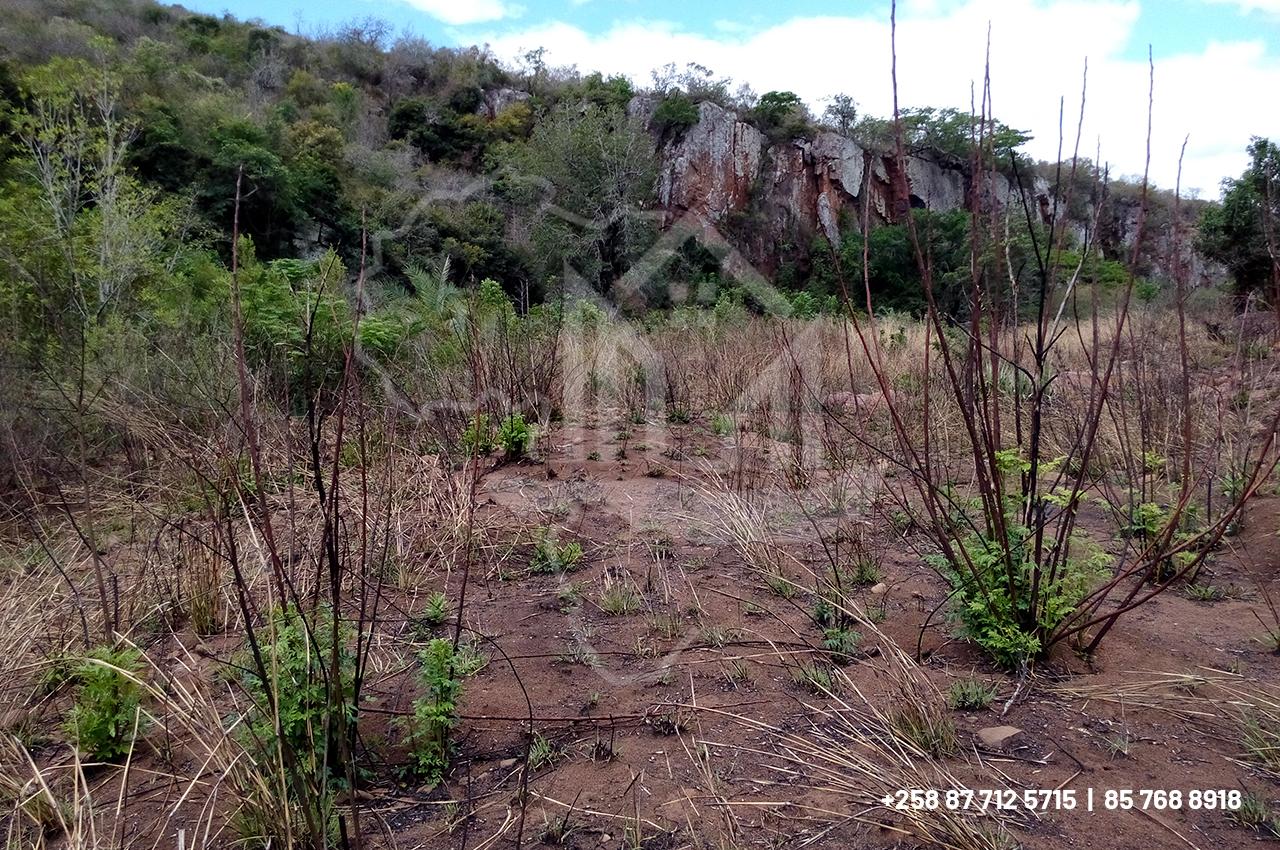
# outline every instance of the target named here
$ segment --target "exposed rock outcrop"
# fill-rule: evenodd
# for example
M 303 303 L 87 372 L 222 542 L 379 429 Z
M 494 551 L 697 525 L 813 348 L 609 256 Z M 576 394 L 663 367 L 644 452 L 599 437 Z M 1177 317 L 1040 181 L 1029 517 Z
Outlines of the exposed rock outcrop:
M 735 216 L 758 215 L 759 234 L 744 247 L 754 260 L 771 269 L 778 263 L 779 243 L 801 244 L 819 232 L 833 243 L 839 240 L 841 227 L 859 227 L 866 203 L 873 223 L 895 223 L 912 207 L 944 211 L 964 208 L 974 186 L 964 171 L 918 155 L 907 158 L 906 193 L 894 178 L 895 158 L 864 149 L 853 140 L 832 132 L 820 132 L 812 139 L 797 139 L 771 144 L 766 136 L 732 111 L 710 102 L 699 103 L 699 120 L 678 139 L 663 144 L 658 202 L 674 216 L 692 212 L 716 226 L 733 224 Z M 1017 192 L 998 174 L 990 194 L 1001 206 L 1017 201 Z M 1035 193 L 1047 192 L 1047 186 L 1037 185 Z
M 476 111 L 490 119 L 495 118 L 512 105 L 529 101 L 532 97 L 528 92 L 516 89 L 504 87 L 487 91 L 484 94 L 483 100 Z
M 762 271 L 774 271 L 786 252 L 804 251 L 817 234 L 837 243 L 842 229 L 861 229 L 864 214 L 872 225 L 900 222 L 913 207 L 942 212 L 969 208 L 1010 210 L 1021 223 L 1026 203 L 1033 220 L 1048 221 L 1054 207 L 1049 182 L 1036 175 L 1023 192 L 1002 173 L 986 174 L 976 181 L 966 167 L 919 154 L 906 157 L 905 180 L 896 179 L 897 157 L 865 149 L 853 140 L 832 132 L 820 132 L 813 138 L 775 142 L 731 110 L 705 101 L 698 105 L 699 120 L 678 138 L 662 140 L 658 200 L 672 221 L 690 212 L 723 231 Z M 1114 200 L 1097 233 L 1105 252 L 1114 257 L 1130 253 L 1136 227 L 1136 202 L 1128 197 Z M 1141 260 L 1144 268 L 1171 278 L 1175 261 L 1169 223 L 1149 220 Z M 1222 274 L 1188 249 L 1183 253 L 1193 284 L 1216 278 Z M 1068 219 L 1067 228 L 1079 240 L 1092 225 L 1092 212 L 1086 212 L 1079 221 Z M 636 98 L 630 112 L 645 119 L 652 111 L 652 101 Z

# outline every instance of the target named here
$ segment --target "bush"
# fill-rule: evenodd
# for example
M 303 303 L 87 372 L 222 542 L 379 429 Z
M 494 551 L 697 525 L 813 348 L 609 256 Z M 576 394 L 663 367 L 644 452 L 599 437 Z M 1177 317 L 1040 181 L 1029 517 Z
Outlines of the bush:
M 652 126 L 664 137 L 679 138 L 699 121 L 699 106 L 684 92 L 677 90 L 667 94 L 658 104 L 654 111 L 651 121 Z
M 512 413 L 500 424 L 496 437 L 496 443 L 504 452 L 507 458 L 512 460 L 522 458 L 531 448 L 533 437 L 533 426 L 526 422 L 522 414 L 518 413 Z
M 483 413 L 477 413 L 464 430 L 460 440 L 461 447 L 469 454 L 486 455 L 491 454 L 494 449 L 494 437 L 488 415 Z
M 74 705 L 67 722 L 67 728 L 80 750 L 92 758 L 104 761 L 114 761 L 127 755 L 133 747 L 135 726 L 143 726 L 139 716 L 142 688 L 135 679 L 141 668 L 141 654 L 132 648 L 114 649 L 100 648 L 89 652 L 73 674 L 77 685 Z
M 333 706 L 334 694 L 328 683 L 333 643 L 333 614 L 321 607 L 308 619 L 293 606 L 274 610 L 271 617 L 270 632 L 262 635 L 260 649 L 268 677 L 265 683 L 249 659 L 241 659 L 240 665 L 248 670 L 243 683 L 252 701 L 247 727 L 250 745 L 265 753 L 275 753 L 286 746 L 310 774 L 322 776 L 330 782 L 341 777 L 339 727 L 334 710 L 344 712 L 349 739 L 353 739 L 358 718 L 354 692 L 355 658 L 350 648 L 353 638 L 349 625 L 340 627 L 338 634 L 339 689 L 340 705 Z
M 967 535 L 962 542 L 969 564 L 952 564 L 937 555 L 929 559 L 950 582 L 955 593 L 951 616 L 961 624 L 963 635 L 978 645 L 1002 668 L 1014 670 L 1041 656 L 1055 630 L 1072 614 L 1096 582 L 1109 556 L 1093 548 L 1085 559 L 1066 559 L 1060 575 L 1048 576 L 1029 558 L 1033 543 L 1031 530 L 1017 523 L 1015 510 L 1006 515 L 1007 549 L 978 531 Z
M 441 782 L 447 769 L 451 752 L 450 732 L 458 722 L 457 705 L 462 693 L 462 685 L 452 644 L 446 639 L 439 638 L 432 640 L 420 656 L 422 666 L 420 680 L 425 689 L 424 696 L 415 701 L 410 733 L 412 771 L 427 784 L 433 786 Z

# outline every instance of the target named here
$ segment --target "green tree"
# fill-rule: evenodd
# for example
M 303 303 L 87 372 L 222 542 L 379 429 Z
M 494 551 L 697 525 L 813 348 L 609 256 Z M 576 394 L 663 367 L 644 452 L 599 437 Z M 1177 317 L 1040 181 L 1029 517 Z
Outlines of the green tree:
M 1280 239 L 1277 235 L 1280 224 L 1280 147 L 1267 139 L 1255 137 L 1249 144 L 1250 164 L 1239 178 L 1224 180 L 1221 204 L 1208 207 L 1202 214 L 1199 230 L 1198 247 L 1208 257 L 1225 265 L 1233 278 L 1239 295 L 1268 291 L 1280 304 Z
M 507 164 L 502 177 L 503 190 L 530 223 L 529 252 L 541 260 L 543 277 L 558 275 L 565 260 L 603 291 L 626 272 L 631 262 L 653 239 L 653 225 L 643 211 L 654 202 L 657 165 L 653 140 L 640 121 L 617 108 L 567 106 L 541 121 L 527 143 L 505 147 L 498 160 Z
M 853 98 L 846 94 L 837 94 L 831 97 L 823 113 L 823 118 L 834 130 L 842 135 L 848 135 L 857 118 L 857 105 Z
M 754 108 L 754 114 L 763 131 L 773 139 L 778 140 L 803 135 L 810 129 L 809 115 L 800 97 L 791 91 L 770 91 L 760 96 Z

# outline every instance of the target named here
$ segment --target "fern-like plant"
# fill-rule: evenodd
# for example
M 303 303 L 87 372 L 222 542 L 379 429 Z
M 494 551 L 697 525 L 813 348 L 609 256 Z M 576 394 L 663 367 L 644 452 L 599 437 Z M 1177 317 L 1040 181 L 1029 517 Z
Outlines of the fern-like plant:
M 462 682 L 457 667 L 454 649 L 449 640 L 437 638 L 433 640 L 420 655 L 422 665 L 420 680 L 424 688 L 424 695 L 414 702 L 410 733 L 412 771 L 427 784 L 434 786 L 442 781 L 448 767 L 451 750 L 450 732 L 458 724 L 457 707 L 462 691 Z
M 67 730 L 82 752 L 95 760 L 114 761 L 126 755 L 133 747 L 135 727 L 141 728 L 140 710 L 142 689 L 135 678 L 141 669 L 141 654 L 130 648 L 113 649 L 102 647 L 89 652 L 73 674 L 77 684 L 74 704 L 67 721 Z

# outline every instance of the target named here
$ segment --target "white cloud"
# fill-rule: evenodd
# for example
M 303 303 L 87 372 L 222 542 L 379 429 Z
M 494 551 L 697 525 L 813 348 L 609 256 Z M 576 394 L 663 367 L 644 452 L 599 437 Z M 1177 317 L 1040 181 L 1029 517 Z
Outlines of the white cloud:
M 450 25 L 462 25 L 493 21 L 514 16 L 516 9 L 502 0 L 405 0 L 412 6 Z
M 980 98 L 988 21 L 991 33 L 991 72 L 994 113 L 1005 123 L 1035 134 L 1028 151 L 1049 160 L 1058 154 L 1059 98 L 1065 98 L 1066 155 L 1074 143 L 1083 65 L 1089 62 L 1089 82 L 1081 154 L 1092 157 L 1099 145 L 1114 174 L 1141 174 L 1144 162 L 1148 63 L 1124 55 L 1139 16 L 1138 3 L 1119 0 L 966 0 L 960 2 L 925 0 L 905 6 L 898 19 L 898 76 L 901 105 L 969 107 L 973 90 Z M 556 23 L 485 39 L 499 56 L 514 57 L 533 47 L 544 46 L 549 62 L 626 75 L 648 84 L 651 68 L 694 61 L 760 90 L 793 90 L 818 110 L 824 97 L 842 91 L 852 95 L 866 113 L 892 114 L 888 14 L 881 17 L 802 17 L 752 33 L 693 34 L 667 22 L 621 22 L 602 35 L 591 35 L 570 24 Z M 1197 53 L 1162 57 L 1157 44 L 1151 173 L 1157 185 L 1173 188 L 1182 139 L 1190 133 L 1182 184 L 1215 198 L 1221 177 L 1238 175 L 1246 163 L 1245 147 L 1251 135 L 1280 136 L 1280 111 L 1267 108 L 1265 93 L 1280 91 L 1280 59 L 1261 42 L 1215 43 Z M 1250 0 L 1256 4 L 1280 5 L 1280 0 Z

